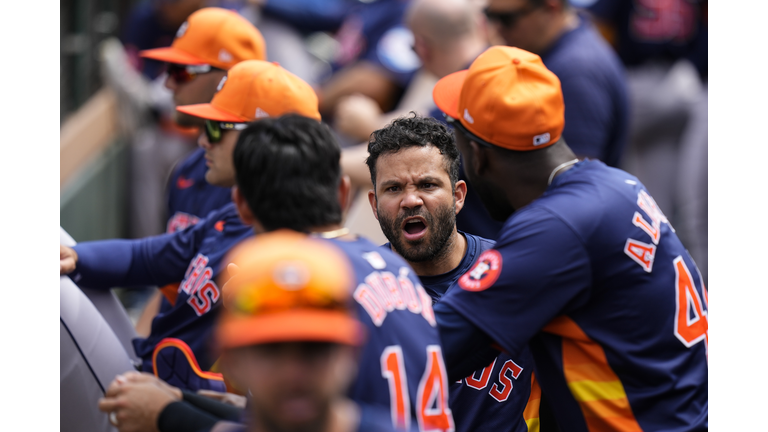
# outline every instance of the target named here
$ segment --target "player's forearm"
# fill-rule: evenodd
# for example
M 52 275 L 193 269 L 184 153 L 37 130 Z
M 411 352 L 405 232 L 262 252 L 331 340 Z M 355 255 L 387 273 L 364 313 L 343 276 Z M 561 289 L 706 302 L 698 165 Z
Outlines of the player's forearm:
M 73 281 L 81 286 L 91 288 L 110 288 L 119 284 L 126 284 L 125 280 L 131 267 L 132 255 L 132 245 L 135 241 L 115 239 L 80 243 L 73 247 L 77 254 L 76 268 L 70 275 Z

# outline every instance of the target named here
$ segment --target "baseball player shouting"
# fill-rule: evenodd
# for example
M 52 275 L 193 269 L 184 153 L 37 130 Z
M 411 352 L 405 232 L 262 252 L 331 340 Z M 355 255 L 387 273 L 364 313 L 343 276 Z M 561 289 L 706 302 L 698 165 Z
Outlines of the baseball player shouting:
M 252 224 L 257 232 L 272 231 L 287 228 L 326 238 L 346 254 L 356 275 L 356 287 L 353 296 L 358 305 L 360 319 L 366 326 L 367 340 L 360 354 L 359 373 L 350 390 L 350 397 L 357 402 L 385 407 L 390 411 L 393 427 L 405 430 L 412 428 L 421 431 L 454 431 L 454 423 L 448 400 L 448 382 L 430 298 L 409 265 L 392 251 L 384 249 L 363 238 L 347 235 L 348 230 L 342 227 L 342 209 L 346 208 L 350 185 L 349 177 L 341 175 L 339 146 L 327 126 L 300 116 L 287 115 L 280 118 L 255 122 L 242 132 L 234 153 L 237 184 L 233 197 L 243 220 Z
M 366 337 L 359 354 L 359 369 L 347 395 L 358 404 L 384 408 L 391 425 L 400 430 L 439 431 L 455 430 L 448 399 L 448 386 L 431 299 L 408 264 L 393 252 L 379 247 L 365 239 L 347 235 L 348 230 L 341 227 L 342 213 L 349 195 L 349 178 L 341 174 L 339 145 L 326 126 L 310 118 L 296 115 L 288 115 L 275 119 L 265 119 L 253 123 L 241 132 L 234 153 L 237 184 L 233 194 L 240 217 L 260 233 L 289 229 L 307 233 L 331 243 L 343 252 L 350 261 L 355 279 L 353 294 L 360 321 L 364 324 Z M 162 405 L 140 409 L 147 399 L 135 394 L 131 399 L 133 423 L 144 423 L 165 414 L 160 413 Z M 201 426 L 212 413 L 187 405 L 184 409 L 184 419 L 199 418 Z M 227 299 L 228 284 L 221 296 Z
M 460 161 L 452 131 L 435 119 L 414 116 L 400 118 L 372 134 L 368 147 L 369 155 L 367 160 L 374 189 L 368 193 L 371 206 L 385 235 L 391 243 L 386 245 L 406 259 L 416 271 L 428 294 L 436 302 L 449 290 L 455 290 L 458 278 L 475 266 L 482 253 L 494 247 L 494 241 L 456 230 L 456 215 L 462 210 L 466 193 L 466 183 L 459 179 Z M 530 353 L 527 349 L 513 360 L 509 355 L 493 351 L 483 368 L 450 386 L 450 405 L 458 431 L 503 430 L 525 432 L 538 430 L 540 390 L 532 379 L 533 363 Z
M 199 388 L 224 389 L 221 376 L 208 372 L 216 359 L 209 354 L 208 340 L 221 295 L 216 279 L 221 270 L 221 260 L 231 247 L 253 234 L 253 230 L 239 219 L 235 205 L 231 203 L 211 213 L 197 224 L 177 232 L 136 240 L 110 240 L 80 243 L 72 249 L 61 245 L 61 274 L 70 273 L 73 280 L 81 286 L 96 288 L 108 288 L 119 284 L 125 286 L 144 284 L 160 285 L 182 280 L 171 308 L 161 312 L 153 319 L 150 336 L 134 340 L 135 353 L 143 359 L 142 370 L 151 371 L 177 387 L 195 390 Z M 185 113 L 206 119 L 205 132 L 200 138 L 208 168 L 206 178 L 214 185 L 231 188 L 235 183 L 232 154 L 239 132 L 254 118 L 280 115 L 289 112 L 296 112 L 320 121 L 316 94 L 307 83 L 275 64 L 257 60 L 249 60 L 238 64 L 223 78 L 211 103 L 177 108 Z
M 513 47 L 492 47 L 478 57 L 468 69 L 442 78 L 433 90 L 434 100 L 457 130 L 457 142 L 467 175 L 492 217 L 506 221 L 495 247 L 483 253 L 471 270 L 459 278 L 459 289 L 450 290 L 435 307 L 451 380 L 468 375 L 460 366 L 476 339 L 489 338 L 513 356 L 529 345 L 536 364 L 536 376 L 551 402 L 560 429 L 577 431 L 708 430 L 707 294 L 695 265 L 659 207 L 636 177 L 598 161 L 579 161 L 562 138 L 564 104 L 558 78 L 544 67 L 538 56 Z

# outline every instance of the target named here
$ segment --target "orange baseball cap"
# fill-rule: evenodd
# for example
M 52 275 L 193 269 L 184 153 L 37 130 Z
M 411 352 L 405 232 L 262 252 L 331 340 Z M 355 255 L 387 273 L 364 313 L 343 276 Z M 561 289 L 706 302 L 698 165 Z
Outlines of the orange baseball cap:
M 259 31 L 245 18 L 233 11 L 215 7 L 201 8 L 189 16 L 186 22 L 181 25 L 171 46 L 157 49 L 144 50 L 139 53 L 141 57 L 172 63 L 190 65 L 196 65 L 207 64 L 220 69 L 227 70 L 241 61 L 254 59 L 261 60 L 266 59 L 266 49 L 263 37 Z
M 225 349 L 266 343 L 311 341 L 328 342 L 357 346 L 364 341 L 364 328 L 357 318 L 352 296 L 356 280 L 351 266 L 345 254 L 331 243 L 289 230 L 281 230 L 270 233 L 262 234 L 241 243 L 229 255 L 227 261 L 237 265 L 238 270 L 222 289 L 223 307 L 215 331 L 218 346 Z
M 478 56 L 468 69 L 451 74 L 438 81 L 433 90 L 433 98 L 438 108 L 457 121 L 470 132 L 485 141 L 500 147 L 520 151 L 536 150 L 558 142 L 564 127 L 564 104 L 560 82 L 556 75 L 545 67 L 539 56 L 518 48 L 494 45 Z
M 320 121 L 321 117 L 318 108 L 318 98 L 312 87 L 300 78 L 275 63 L 257 60 L 248 60 L 235 65 L 222 80 L 216 93 L 210 103 L 181 106 L 176 108 L 179 112 L 210 120 L 238 123 L 247 122 L 266 117 L 276 117 L 293 112 Z

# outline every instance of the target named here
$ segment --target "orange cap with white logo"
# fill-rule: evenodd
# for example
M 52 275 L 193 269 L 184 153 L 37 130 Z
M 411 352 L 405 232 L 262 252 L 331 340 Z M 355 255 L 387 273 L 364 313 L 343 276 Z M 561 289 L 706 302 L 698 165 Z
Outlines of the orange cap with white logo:
M 329 242 L 289 230 L 282 230 L 260 235 L 241 243 L 228 255 L 227 261 L 237 265 L 237 271 L 222 288 L 223 307 L 215 331 L 216 342 L 224 349 L 267 343 L 312 341 L 359 345 L 364 341 L 364 328 L 357 318 L 352 298 L 355 281 L 354 273 L 347 257 L 342 251 Z
M 254 59 L 261 60 L 266 59 L 266 49 L 263 37 L 259 31 L 247 20 L 236 12 L 221 8 L 213 7 L 207 7 L 199 10 L 190 15 L 187 20 L 181 25 L 171 46 L 141 51 L 139 56 L 152 59 L 176 64 L 195 65 L 207 64 L 220 69 L 227 70 L 241 61 Z
M 318 98 L 311 86 L 300 78 L 275 63 L 257 60 L 243 61 L 230 69 L 219 85 L 217 92 L 210 103 L 181 106 L 176 108 L 180 112 L 205 119 L 226 122 L 241 123 L 267 117 L 276 117 L 286 114 L 293 113 L 318 120 L 322 119 L 318 110 Z
M 495 46 L 488 49 L 477 58 L 468 69 L 451 74 L 439 80 L 433 90 L 433 98 L 437 107 L 447 115 L 460 122 L 463 127 L 483 140 L 500 147 L 520 151 L 534 150 L 552 145 L 558 141 L 564 127 L 564 104 L 560 82 L 556 75 L 545 67 L 539 56 L 518 48 L 502 46 Z

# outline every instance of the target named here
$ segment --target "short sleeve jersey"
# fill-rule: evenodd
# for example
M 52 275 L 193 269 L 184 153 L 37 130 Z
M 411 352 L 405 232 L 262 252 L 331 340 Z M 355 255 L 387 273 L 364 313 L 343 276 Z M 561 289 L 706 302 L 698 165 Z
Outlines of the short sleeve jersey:
M 580 16 L 578 27 L 565 33 L 545 52 L 540 54 L 544 65 L 560 79 L 565 107 L 565 125 L 563 137 L 576 154 L 592 158 L 597 158 L 609 165 L 617 168 L 624 150 L 628 131 L 628 92 L 622 64 L 613 50 L 586 19 Z
M 222 271 L 222 261 L 227 252 L 236 244 L 253 235 L 252 227 L 242 224 L 234 204 L 230 203 L 193 226 L 178 232 L 134 240 L 110 240 L 80 243 L 74 247 L 79 257 L 76 271 L 73 276 L 81 286 L 96 288 L 109 288 L 116 285 L 127 286 L 142 284 L 162 285 L 181 280 L 178 290 L 178 296 L 173 306 L 161 312 L 153 319 L 149 337 L 134 339 L 134 347 L 137 355 L 142 358 L 142 368 L 146 371 L 152 371 L 152 356 L 155 346 L 164 338 L 178 338 L 190 347 L 202 370 L 209 371 L 215 359 L 210 356 L 210 336 L 220 303 L 220 288 L 215 281 Z
M 597 161 L 582 161 L 556 178 L 541 197 L 514 213 L 506 222 L 494 249 L 484 252 L 472 270 L 459 278 L 459 289 L 452 290 L 441 300 L 500 344 L 509 353 L 519 352 L 528 344 L 535 359 L 536 376 L 553 407 L 558 424 L 574 431 L 621 430 L 660 430 L 681 431 L 706 430 L 708 426 L 707 294 L 695 265 L 659 208 L 636 177 Z
M 360 356 L 358 376 L 350 391 L 350 398 L 361 403 L 386 407 L 391 414 L 392 424 L 399 429 L 431 430 L 440 431 L 454 430 L 453 418 L 448 403 L 448 381 L 431 300 L 413 270 L 401 257 L 362 238 L 351 241 L 335 239 L 329 240 L 344 251 L 352 263 L 358 283 L 353 296 L 358 305 L 359 317 L 366 327 L 367 339 Z
M 538 407 L 540 399 L 540 389 L 532 383 L 533 361 L 529 349 L 525 349 L 514 360 L 504 352 L 495 358 L 491 364 L 460 381 L 450 384 L 450 405 L 456 424 L 456 431 L 479 431 L 484 430 L 526 432 L 535 429 L 534 425 L 538 424 Z M 429 296 L 436 302 L 448 291 L 455 289 L 459 277 L 468 272 L 485 250 L 493 249 L 495 242 L 475 235 L 460 232 L 467 239 L 467 252 L 458 266 L 450 272 L 434 276 L 419 276 Z
M 168 186 L 168 217 L 166 232 L 170 233 L 181 230 L 196 223 L 207 216 L 212 211 L 217 210 L 231 202 L 231 189 L 212 185 L 205 180 L 205 174 L 207 170 L 204 149 L 199 148 L 175 167 L 171 175 Z

